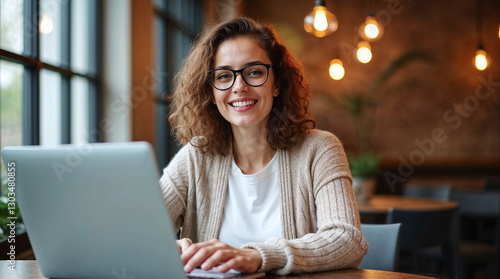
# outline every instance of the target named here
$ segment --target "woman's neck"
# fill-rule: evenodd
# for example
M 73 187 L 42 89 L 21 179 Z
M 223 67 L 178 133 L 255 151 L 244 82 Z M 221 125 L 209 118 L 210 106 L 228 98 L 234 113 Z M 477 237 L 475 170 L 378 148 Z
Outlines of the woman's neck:
M 244 174 L 254 174 L 264 169 L 271 160 L 277 151 L 273 149 L 267 141 L 267 131 L 260 129 L 256 132 L 252 132 L 246 129 L 245 130 L 239 129 L 233 129 L 233 155 L 236 164 Z

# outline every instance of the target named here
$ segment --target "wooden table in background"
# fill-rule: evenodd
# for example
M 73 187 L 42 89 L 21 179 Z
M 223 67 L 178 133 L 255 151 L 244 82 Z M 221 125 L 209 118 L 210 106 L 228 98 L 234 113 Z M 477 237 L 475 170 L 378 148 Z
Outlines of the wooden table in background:
M 458 207 L 458 203 L 451 201 L 446 201 L 427 198 L 423 198 L 409 197 L 394 195 L 374 195 L 366 201 L 357 203 L 358 211 L 362 214 L 386 214 L 390 208 L 406 209 L 419 210 L 426 210 L 445 209 Z
M 374 195 L 367 200 L 362 202 L 356 202 L 362 223 L 370 223 L 374 224 L 379 223 L 385 223 L 386 216 L 390 209 L 393 208 L 413 210 L 429 210 L 453 208 L 458 207 L 458 203 L 450 201 L 446 201 L 428 198 L 409 197 L 396 195 Z
M 288 279 L 292 278 L 315 279 L 340 279 L 345 278 L 354 279 L 358 278 L 369 279 L 428 279 L 432 277 L 429 277 L 403 273 L 361 269 L 344 269 L 346 270 L 341 270 L 325 272 L 302 274 L 283 276 L 270 275 L 263 277 L 270 279 Z M 36 261 L 24 261 L 20 260 L 16 262 L 16 268 L 14 272 L 8 269 L 9 265 L 7 261 L 0 261 L 0 278 L 11 279 L 47 279 L 41 273 Z

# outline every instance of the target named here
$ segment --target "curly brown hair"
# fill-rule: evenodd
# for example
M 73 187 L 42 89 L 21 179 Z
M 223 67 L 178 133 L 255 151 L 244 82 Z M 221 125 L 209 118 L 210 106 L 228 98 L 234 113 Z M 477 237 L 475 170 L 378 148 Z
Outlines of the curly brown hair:
M 291 147 L 301 135 L 305 134 L 316 125 L 309 115 L 308 109 L 309 103 L 309 87 L 304 77 L 300 66 L 293 57 L 290 51 L 281 43 L 273 30 L 248 18 L 240 17 L 228 21 L 205 27 L 201 34 L 197 37 L 189 54 L 176 78 L 176 86 L 171 97 L 171 113 L 169 117 L 169 121 L 177 136 L 178 141 L 183 144 L 191 143 L 205 153 L 227 155 L 232 141 L 232 130 L 229 122 L 222 117 L 214 103 L 213 89 L 208 80 L 208 71 L 214 67 L 215 54 L 219 45 L 225 40 L 244 35 L 252 36 L 266 52 L 272 64 L 272 68 L 275 78 L 275 86 L 279 91 L 278 96 L 274 98 L 270 117 L 267 127 L 267 140 L 273 149 L 285 149 Z

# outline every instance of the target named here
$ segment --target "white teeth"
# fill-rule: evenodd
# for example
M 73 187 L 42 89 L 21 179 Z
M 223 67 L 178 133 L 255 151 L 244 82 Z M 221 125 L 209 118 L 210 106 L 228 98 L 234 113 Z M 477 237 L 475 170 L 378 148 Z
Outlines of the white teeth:
M 254 100 L 250 100 L 252 101 L 245 101 L 233 102 L 232 105 L 234 107 L 242 107 L 251 105 L 257 102 Z

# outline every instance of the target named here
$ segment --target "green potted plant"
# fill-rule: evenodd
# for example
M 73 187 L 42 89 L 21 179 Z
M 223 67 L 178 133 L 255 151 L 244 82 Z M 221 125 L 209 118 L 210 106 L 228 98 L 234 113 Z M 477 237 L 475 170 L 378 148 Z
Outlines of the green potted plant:
M 355 194 L 357 201 L 365 201 L 368 197 L 372 195 L 375 190 L 376 184 L 376 180 L 375 178 L 379 170 L 379 164 L 381 160 L 381 155 L 373 153 L 366 152 L 352 155 L 348 155 L 349 166 L 353 177 L 353 186 Z
M 410 62 L 417 60 L 425 60 L 430 61 L 430 57 L 426 52 L 419 50 L 410 50 L 397 58 L 388 65 L 375 79 L 370 82 L 365 90 L 353 90 L 337 97 L 332 97 L 335 104 L 341 109 L 349 115 L 353 122 L 353 127 L 356 134 L 356 151 L 347 151 L 350 169 L 354 180 L 353 185 L 357 200 L 362 201 L 366 200 L 375 190 L 376 179 L 375 178 L 379 171 L 379 167 L 382 157 L 378 152 L 370 147 L 370 129 L 373 125 L 374 118 L 372 116 L 376 107 L 383 96 L 386 96 L 388 92 L 393 91 L 392 88 L 384 87 L 387 81 L 396 73 L 403 68 Z

